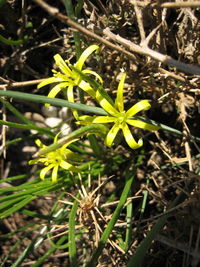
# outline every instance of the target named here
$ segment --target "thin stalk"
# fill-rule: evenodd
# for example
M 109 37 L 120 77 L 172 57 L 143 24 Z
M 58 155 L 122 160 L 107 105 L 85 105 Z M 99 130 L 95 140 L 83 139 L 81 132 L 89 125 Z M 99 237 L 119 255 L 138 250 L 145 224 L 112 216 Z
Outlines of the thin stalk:
M 72 208 L 70 212 L 69 219 L 69 236 L 68 234 L 69 242 L 69 249 L 70 265 L 72 267 L 76 267 L 78 266 L 77 259 L 76 250 L 75 233 L 75 219 L 78 206 L 78 202 L 75 200 Z
M 0 96 L 3 96 L 13 98 L 40 103 L 48 103 L 55 106 L 67 107 L 69 108 L 92 113 L 102 115 L 108 115 L 108 113 L 101 108 L 97 107 L 90 106 L 82 104 L 78 104 L 57 98 L 50 98 L 48 97 L 35 94 L 24 93 L 15 91 L 8 90 L 6 91 L 0 90 Z
M 92 124 L 80 128 L 74 131 L 67 136 L 62 138 L 56 143 L 54 143 L 47 147 L 38 151 L 34 156 L 35 157 L 39 157 L 37 156 L 43 155 L 50 152 L 55 150 L 60 147 L 64 144 L 74 139 L 80 138 L 83 135 L 89 133 L 104 134 L 107 132 L 107 128 L 104 125 L 100 124 Z
M 1 98 L 0 99 L 0 100 L 8 110 L 9 110 L 17 117 L 23 122 L 27 124 L 34 125 L 36 124 L 27 118 L 19 111 L 11 104 L 7 101 Z
M 0 125 L 5 125 L 11 127 L 22 129 L 31 130 L 37 130 L 39 132 L 47 135 L 53 137 L 55 136 L 50 130 L 40 127 L 37 126 L 32 124 L 22 124 L 11 122 L 0 120 Z
M 42 103 L 47 103 L 51 104 L 55 106 L 60 106 L 83 111 L 99 115 L 109 115 L 104 109 L 87 105 L 74 103 L 64 100 L 57 98 L 50 98 L 43 96 L 34 94 L 22 93 L 20 92 L 7 90 L 7 91 L 0 90 L 0 96 L 5 96 L 13 98 Z M 162 130 L 173 133 L 174 134 L 183 136 L 182 132 L 176 129 L 150 119 L 141 117 L 139 116 L 134 116 L 133 119 L 137 119 L 158 126 L 160 126 Z M 192 136 L 191 134 L 190 138 L 195 140 L 196 141 L 200 142 L 200 137 Z
M 4 37 L 0 34 L 0 42 L 1 42 L 8 45 L 21 45 L 22 44 L 30 38 L 28 36 L 24 36 L 24 38 L 20 40 L 10 40 Z

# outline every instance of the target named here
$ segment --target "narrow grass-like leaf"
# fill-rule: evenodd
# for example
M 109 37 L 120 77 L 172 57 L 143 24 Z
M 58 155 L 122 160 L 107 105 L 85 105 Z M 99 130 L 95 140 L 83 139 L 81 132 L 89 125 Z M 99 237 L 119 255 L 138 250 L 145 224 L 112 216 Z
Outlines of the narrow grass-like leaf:
M 18 267 L 18 266 L 20 267 L 22 262 L 24 261 L 24 260 L 29 254 L 30 253 L 33 251 L 35 242 L 36 242 L 38 237 L 36 236 L 30 243 L 22 253 L 17 259 L 11 266 L 12 267 Z
M 102 115 L 107 115 L 109 114 L 102 109 L 102 108 L 90 106 L 82 104 L 79 104 L 71 102 L 57 98 L 50 98 L 48 97 L 35 94 L 24 93 L 16 91 L 12 91 L 8 90 L 6 91 L 0 90 L 0 96 L 10 97 L 13 98 L 40 103 L 48 103 L 52 105 L 57 106 L 67 107 L 69 108 L 91 113 Z
M 30 202 L 36 198 L 36 196 L 27 195 L 26 198 L 19 202 L 14 206 L 1 213 L 0 217 L 1 219 L 6 217 L 10 215 L 23 207 Z
M 5 125 L 11 127 L 22 129 L 32 130 L 36 130 L 41 133 L 46 134 L 48 136 L 52 137 L 56 136 L 50 131 L 50 129 L 39 127 L 35 125 L 31 124 L 22 124 L 11 122 L 0 120 L 0 125 Z
M 21 45 L 26 41 L 30 38 L 27 36 L 27 35 L 23 37 L 25 38 L 18 40 L 11 40 L 4 37 L 0 34 L 0 42 L 1 42 L 8 45 Z
M 103 148 L 101 147 L 100 146 L 95 135 L 88 135 L 88 139 L 90 143 L 90 145 L 94 153 L 97 158 L 101 158 L 104 153 L 102 151 Z
M 108 113 L 104 110 L 102 108 L 90 106 L 82 104 L 73 103 L 68 101 L 56 98 L 49 98 L 44 96 L 33 94 L 23 93 L 15 91 L 8 91 L 0 90 L 0 96 L 5 96 L 13 98 L 36 102 L 41 103 L 48 103 L 56 106 L 69 107 L 69 108 L 91 113 L 101 115 L 108 115 Z M 139 116 L 135 116 L 134 119 L 137 119 L 161 127 L 161 129 L 174 134 L 178 135 L 182 135 L 184 134 L 180 131 L 174 128 L 168 126 L 161 123 L 156 122 L 153 120 L 145 118 Z M 200 137 L 196 137 L 191 135 L 190 138 L 196 140 L 196 141 L 200 141 Z
M 4 210 L 9 208 L 11 206 L 16 205 L 27 196 L 25 195 L 24 197 L 24 193 L 22 196 L 17 196 L 19 195 L 13 196 L 12 194 L 12 199 L 9 199 L 5 197 L 4 199 L 3 197 L 4 202 L 2 204 L 1 202 L 0 209 L 0 210 Z M 1 201 L 2 203 L 2 200 Z
M 77 60 L 78 60 L 81 54 L 81 37 L 79 32 L 73 32 L 73 36 L 75 44 L 76 52 L 76 56 Z M 64 0 L 64 3 L 67 14 L 69 18 L 75 21 L 76 21 L 75 16 L 75 14 L 72 2 L 71 0 Z M 79 7 L 80 9 L 80 4 Z
M 114 226 L 118 219 L 125 203 L 127 199 L 129 193 L 134 177 L 134 173 L 132 173 L 128 171 L 125 172 L 126 180 L 125 185 L 123 190 L 118 204 L 114 212 L 112 217 L 102 235 L 97 248 L 95 252 L 94 252 L 90 261 L 87 265 L 87 267 L 96 266 L 97 261 L 99 257 L 102 253 L 102 251 L 114 227 Z
M 22 174 L 20 175 L 14 176 L 3 179 L 0 179 L 0 183 L 8 182 L 17 180 L 21 179 L 19 180 L 30 177 L 31 174 Z M 1 187 L 2 191 L 4 190 L 3 186 L 2 189 Z
M 36 157 L 40 155 L 43 155 L 50 152 L 51 151 L 53 151 L 60 147 L 64 144 L 74 139 L 79 138 L 83 135 L 89 133 L 95 133 L 101 135 L 105 134 L 107 131 L 107 127 L 101 124 L 93 124 L 85 126 L 84 126 L 74 131 L 65 137 L 59 139 L 57 143 L 53 143 L 53 144 L 43 149 L 39 150 L 39 152 L 34 156 Z
M 30 217 L 38 218 L 42 220 L 49 220 L 53 219 L 53 217 L 47 216 L 37 213 L 37 212 L 25 209 L 24 208 L 21 212 L 21 213 Z
M 77 259 L 76 250 L 75 233 L 75 224 L 76 220 L 75 219 L 78 206 L 78 202 L 75 200 L 72 208 L 70 212 L 69 219 L 69 248 L 70 266 L 72 267 L 76 267 L 78 266 Z
M 131 242 L 132 230 L 132 223 L 131 225 L 132 218 L 133 206 L 132 201 L 127 205 L 126 210 L 126 221 L 127 225 L 126 228 L 125 241 L 125 245 L 123 249 L 126 251 L 128 248 Z
M 36 124 L 27 118 L 18 110 L 10 103 L 7 101 L 1 98 L 0 99 L 0 100 L 8 110 L 9 110 L 18 118 L 23 122 L 26 124 L 34 125 Z

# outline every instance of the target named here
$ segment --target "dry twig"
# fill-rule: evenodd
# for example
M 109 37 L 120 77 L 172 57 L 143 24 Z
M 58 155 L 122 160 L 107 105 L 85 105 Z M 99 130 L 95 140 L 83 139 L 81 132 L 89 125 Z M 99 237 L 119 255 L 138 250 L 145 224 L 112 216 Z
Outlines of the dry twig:
M 186 64 L 174 59 L 168 55 L 164 55 L 145 46 L 141 46 L 134 43 L 126 39 L 112 33 L 109 29 L 110 28 L 107 28 L 103 30 L 103 34 L 104 34 L 112 40 L 117 42 L 121 44 L 127 48 L 131 51 L 138 53 L 142 55 L 148 56 L 158 61 L 168 65 L 173 66 L 184 72 L 196 75 L 200 75 L 200 68 L 197 66 L 190 65 Z M 73 21 L 68 17 L 60 13 L 58 9 L 51 6 L 42 0 L 32 0 L 35 2 L 48 12 L 51 15 L 55 17 L 64 23 L 74 28 L 80 32 L 94 39 L 99 41 L 112 49 L 116 50 L 122 53 L 127 55 L 130 58 L 135 59 L 134 55 L 131 53 L 120 47 L 115 45 L 111 42 L 88 30 L 79 24 Z

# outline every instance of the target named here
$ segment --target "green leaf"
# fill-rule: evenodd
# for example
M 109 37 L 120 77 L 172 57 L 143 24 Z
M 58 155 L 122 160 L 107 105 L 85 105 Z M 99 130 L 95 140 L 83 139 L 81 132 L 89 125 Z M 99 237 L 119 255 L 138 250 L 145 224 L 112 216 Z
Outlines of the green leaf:
M 1 219 L 6 217 L 17 211 L 23 207 L 37 197 L 35 196 L 27 195 L 29 196 L 25 196 L 27 197 L 16 204 L 16 205 L 11 208 L 8 209 L 2 213 L 1 213 L 0 217 Z
M 69 249 L 70 265 L 72 267 L 76 267 L 78 266 L 77 259 L 76 250 L 75 233 L 75 224 L 76 220 L 75 219 L 78 206 L 78 202 L 76 201 L 74 201 L 74 203 L 70 213 L 69 220 Z

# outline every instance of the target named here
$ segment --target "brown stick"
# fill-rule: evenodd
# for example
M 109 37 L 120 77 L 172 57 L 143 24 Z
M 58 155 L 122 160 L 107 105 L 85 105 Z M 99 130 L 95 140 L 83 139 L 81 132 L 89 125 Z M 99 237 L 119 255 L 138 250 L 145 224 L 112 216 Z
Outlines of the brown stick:
M 23 87 L 31 85 L 34 85 L 39 83 L 43 81 L 45 79 L 40 79 L 36 80 L 29 81 L 17 82 L 13 82 L 7 81 L 7 83 L 2 85 L 0 85 L 0 90 L 8 87 L 11 88 L 19 87 Z

